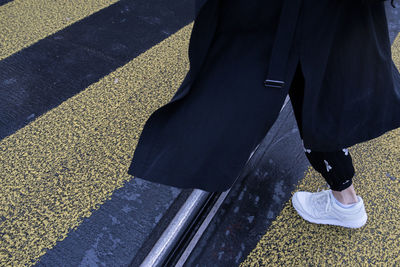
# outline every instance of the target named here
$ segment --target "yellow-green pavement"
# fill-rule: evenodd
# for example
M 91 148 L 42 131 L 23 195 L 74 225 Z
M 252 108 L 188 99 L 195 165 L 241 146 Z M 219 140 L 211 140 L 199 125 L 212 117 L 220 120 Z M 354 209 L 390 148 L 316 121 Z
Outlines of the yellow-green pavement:
M 193 23 L 191 23 L 122 67 L 116 70 L 78 94 L 41 116 L 25 127 L 0 142 L 0 219 L 1 217 L 0 263 L 10 265 L 24 265 L 36 260 L 59 241 L 65 238 L 70 230 L 80 224 L 83 217 L 87 217 L 111 196 L 114 190 L 123 186 L 125 182 L 133 177 L 126 173 L 141 131 L 145 122 L 152 112 L 170 100 L 189 69 L 187 54 L 188 43 Z
M 15 0 L 0 6 L 0 60 L 5 58 L 34 43 L 100 10 L 109 6 L 114 3 L 118 2 L 118 0 L 76 0 L 72 1 L 56 0 L 51 1 L 43 0 Z

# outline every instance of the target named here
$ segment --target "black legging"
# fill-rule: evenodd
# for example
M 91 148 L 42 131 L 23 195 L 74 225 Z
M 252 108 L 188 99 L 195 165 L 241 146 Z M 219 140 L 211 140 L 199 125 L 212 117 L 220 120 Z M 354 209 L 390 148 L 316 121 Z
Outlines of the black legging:
M 304 148 L 305 153 L 313 168 L 319 172 L 325 179 L 331 189 L 337 191 L 341 191 L 349 187 L 352 183 L 352 178 L 355 172 L 351 156 L 346 147 L 338 151 L 331 152 L 315 151 L 311 151 L 310 149 Z M 303 136 L 301 127 L 302 119 L 301 114 L 304 92 L 304 77 L 299 63 L 296 70 L 291 86 L 289 90 L 289 94 L 298 126 L 301 138 L 303 141 Z

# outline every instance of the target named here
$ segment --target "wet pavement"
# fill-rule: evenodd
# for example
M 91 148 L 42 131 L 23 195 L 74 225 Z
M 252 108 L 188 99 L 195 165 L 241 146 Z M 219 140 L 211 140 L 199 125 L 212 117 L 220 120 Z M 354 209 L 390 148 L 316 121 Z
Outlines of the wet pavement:
M 237 266 L 250 252 L 265 233 L 266 229 L 280 212 L 284 204 L 289 198 L 297 182 L 303 178 L 303 174 L 309 164 L 305 155 L 290 101 L 284 108 L 262 143 L 253 156 L 253 160 L 248 168 L 247 174 L 239 181 L 234 186 L 187 262 L 187 266 Z

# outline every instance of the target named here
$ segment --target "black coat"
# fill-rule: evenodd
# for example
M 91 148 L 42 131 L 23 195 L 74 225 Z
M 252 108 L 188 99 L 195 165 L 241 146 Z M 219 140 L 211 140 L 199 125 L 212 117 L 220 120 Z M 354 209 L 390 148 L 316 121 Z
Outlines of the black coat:
M 146 122 L 136 148 L 128 173 L 147 180 L 183 188 L 198 188 L 208 191 L 224 191 L 232 185 L 255 147 L 259 144 L 278 116 L 289 89 L 297 64 L 300 63 L 305 79 L 302 117 L 303 146 L 318 151 L 333 151 L 375 138 L 390 130 L 400 127 L 400 74 L 392 59 L 384 2 L 380 1 L 364 4 L 359 0 L 289 0 L 290 4 L 295 3 L 301 4 L 298 18 L 290 16 L 279 22 L 284 0 L 201 0 L 196 2 L 195 20 L 189 43 L 190 70 L 170 102 L 155 111 Z M 288 42 L 290 51 L 272 66 L 270 61 L 274 42 L 279 24 L 292 19 L 296 26 L 293 43 Z M 280 88 L 266 87 L 265 78 L 277 78 L 266 75 L 281 68 L 284 85 Z M 281 42 L 277 47 L 284 47 Z

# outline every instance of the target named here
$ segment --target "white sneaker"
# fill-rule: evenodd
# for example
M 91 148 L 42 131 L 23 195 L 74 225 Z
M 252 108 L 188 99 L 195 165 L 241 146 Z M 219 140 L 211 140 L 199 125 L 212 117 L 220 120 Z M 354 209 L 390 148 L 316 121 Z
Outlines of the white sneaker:
M 324 190 L 319 192 L 313 193 L 301 191 L 295 193 L 292 198 L 292 202 L 293 206 L 302 218 L 312 223 L 336 225 L 351 228 L 358 228 L 363 226 L 367 220 L 367 216 L 362 198 L 357 196 L 359 201 L 349 208 L 343 208 L 337 204 L 331 190 Z

